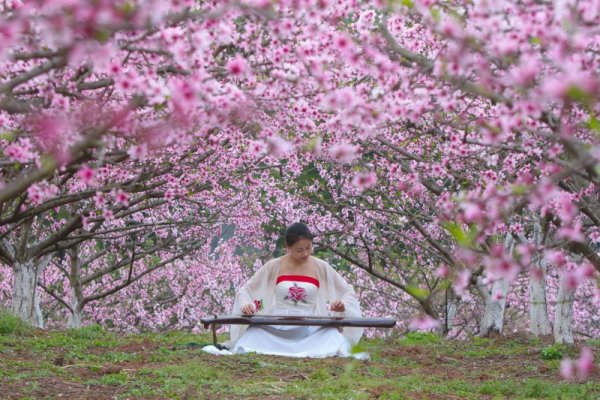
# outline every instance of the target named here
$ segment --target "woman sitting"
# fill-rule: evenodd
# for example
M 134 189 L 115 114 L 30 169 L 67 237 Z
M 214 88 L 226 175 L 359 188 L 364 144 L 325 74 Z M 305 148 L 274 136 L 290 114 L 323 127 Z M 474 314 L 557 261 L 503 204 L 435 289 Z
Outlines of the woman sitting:
M 313 236 L 306 225 L 298 222 L 286 228 L 285 238 L 287 254 L 279 258 L 268 261 L 256 273 L 237 293 L 233 308 L 233 314 L 254 314 L 300 316 L 338 316 L 361 317 L 361 311 L 353 288 L 326 262 L 311 255 Z M 256 352 L 266 354 L 300 357 L 350 356 L 350 345 L 357 344 L 362 334 L 363 328 L 344 328 L 340 333 L 339 328 L 311 326 L 248 326 L 233 325 L 230 330 L 231 340 L 225 344 L 234 353 Z

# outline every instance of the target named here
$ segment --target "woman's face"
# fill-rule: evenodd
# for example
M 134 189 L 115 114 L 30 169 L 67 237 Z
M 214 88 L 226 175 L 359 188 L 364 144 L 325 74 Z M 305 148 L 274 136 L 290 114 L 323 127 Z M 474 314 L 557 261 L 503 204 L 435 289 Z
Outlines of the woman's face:
M 292 245 L 287 247 L 289 253 L 293 260 L 300 263 L 307 261 L 310 256 L 312 252 L 312 241 L 308 239 L 301 239 L 296 242 Z

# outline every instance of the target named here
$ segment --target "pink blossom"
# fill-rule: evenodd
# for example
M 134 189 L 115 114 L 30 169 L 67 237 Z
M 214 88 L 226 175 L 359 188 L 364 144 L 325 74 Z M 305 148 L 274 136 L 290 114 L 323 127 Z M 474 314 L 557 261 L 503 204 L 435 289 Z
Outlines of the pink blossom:
M 65 136 L 70 130 L 70 125 L 65 118 L 61 116 L 47 115 L 39 115 L 34 118 L 33 123 L 35 130 L 35 132 L 43 147 L 49 151 L 54 152 L 59 150 Z
M 369 30 L 373 29 L 376 16 L 375 10 L 368 10 L 363 12 L 362 12 L 358 19 L 356 24 L 357 28 L 361 33 L 366 34 Z
M 510 227 L 511 232 L 516 233 L 514 234 L 519 234 L 523 232 L 523 227 L 521 223 L 515 222 Z
M 542 281 L 544 277 L 544 273 L 542 268 L 538 267 L 531 267 L 530 270 L 530 274 L 531 278 L 536 280 L 538 281 Z
M 567 257 L 563 251 L 559 250 L 547 250 L 544 255 L 546 259 L 549 263 L 558 267 L 560 267 L 566 264 L 568 260 Z
M 458 261 L 465 265 L 474 266 L 481 262 L 480 258 L 477 252 L 471 250 L 463 247 L 460 247 L 455 250 L 455 256 Z
M 422 198 L 423 194 L 425 193 L 426 189 L 424 185 L 417 181 L 413 182 L 409 188 L 408 193 L 412 195 L 415 199 L 419 199 Z
M 457 275 L 454 282 L 453 289 L 456 295 L 462 298 L 468 298 L 469 296 L 467 291 L 470 281 L 471 276 L 471 272 L 466 269 L 462 269 Z
M 346 143 L 337 143 L 329 147 L 329 154 L 333 159 L 342 163 L 349 163 L 357 157 L 359 149 L 359 146 Z
M 492 44 L 492 46 L 500 56 L 507 56 L 516 52 L 518 48 L 518 43 L 515 38 L 509 37 L 503 37 L 496 42 Z
M 248 173 L 246 176 L 246 183 L 250 186 L 255 186 L 259 184 L 261 182 L 254 177 L 252 173 Z
M 591 279 L 595 275 L 596 271 L 596 270 L 592 265 L 588 263 L 585 263 L 575 270 L 576 274 L 582 279 L 580 280 Z
M 450 274 L 450 270 L 448 266 L 444 264 L 442 264 L 437 268 L 435 272 L 435 276 L 439 278 L 444 279 L 448 278 L 449 274 Z
M 346 51 L 350 49 L 351 48 L 352 40 L 345 34 L 341 33 L 336 35 L 333 40 L 334 47 L 341 51 Z
M 554 144 L 548 151 L 548 156 L 551 158 L 555 158 L 559 156 L 559 155 L 563 153 L 563 147 L 559 144 Z
M 113 62 L 111 63 L 110 64 L 108 70 L 109 73 L 113 75 L 117 75 L 121 74 L 122 70 L 122 67 L 120 63 L 118 62 Z
M 579 358 L 575 364 L 577 375 L 580 380 L 585 380 L 590 374 L 594 370 L 593 355 L 591 349 L 588 347 L 583 347 Z
M 162 38 L 167 44 L 171 45 L 185 38 L 185 31 L 180 27 L 171 27 L 169 28 L 163 28 L 160 33 Z
M 148 155 L 148 147 L 146 143 L 140 143 L 142 144 L 131 146 L 127 151 L 127 153 L 132 160 L 137 160 L 142 161 L 146 159 Z
M 40 205 L 43 201 L 43 197 L 42 192 L 36 184 L 30 186 L 27 190 L 28 196 L 29 201 L 33 204 L 36 205 Z
M 31 203 L 35 205 L 39 205 L 48 199 L 56 195 L 59 191 L 57 186 L 49 184 L 46 182 L 39 183 L 35 183 L 28 187 L 27 192 L 28 198 Z
M 152 80 L 148 82 L 147 86 L 143 87 L 144 93 L 148 99 L 148 103 L 151 105 L 159 105 L 167 100 L 170 94 L 170 91 L 164 82 Z
M 497 291 L 493 293 L 492 297 L 495 301 L 499 301 L 505 298 L 504 294 L 500 291 Z
M 436 266 L 431 260 L 446 256 L 439 247 L 410 245 L 399 248 L 401 258 L 414 259 L 424 273 L 415 275 L 417 281 L 433 275 L 454 281 L 462 298 L 468 297 L 469 272 L 460 268 L 485 266 L 488 282 L 501 276 L 512 280 L 526 266 L 534 279 L 546 278 L 548 301 L 554 303 L 561 284 L 574 291 L 573 320 L 576 329 L 597 337 L 598 318 L 593 269 L 587 262 L 569 263 L 572 240 L 600 241 L 600 233 L 580 207 L 598 208 L 599 192 L 584 168 L 593 169 L 600 157 L 597 141 L 598 62 L 596 30 L 598 1 L 520 2 L 414 0 L 411 10 L 397 1 L 261 0 L 202 2 L 191 0 L 148 1 L 149 7 L 118 7 L 124 2 L 60 0 L 33 1 L 9 0 L 0 5 L 7 19 L 0 29 L 5 97 L 0 111 L 1 185 L 11 190 L 23 178 L 36 175 L 48 153 L 61 165 L 48 179 L 61 183 L 60 195 L 75 197 L 85 184 L 129 189 L 127 181 L 164 199 L 154 207 L 126 216 L 129 221 L 153 227 L 159 238 L 173 234 L 182 239 L 205 237 L 210 245 L 153 273 L 109 299 L 99 301 L 87 310 L 91 321 L 112 319 L 124 329 L 146 327 L 160 329 L 177 320 L 176 329 L 197 324 L 192 314 L 232 306 L 231 286 L 242 286 L 247 271 L 224 243 L 219 244 L 218 260 L 210 260 L 212 236 L 223 236 L 213 224 L 236 226 L 231 250 L 244 241 L 265 245 L 261 227 L 304 219 L 319 232 L 332 232 L 361 255 L 366 245 L 382 255 L 398 241 L 420 244 L 425 238 L 444 244 L 449 237 L 441 221 L 472 225 L 476 243 L 472 250 L 449 246 L 458 267 Z M 133 194 L 104 188 L 91 199 L 86 189 L 74 209 L 96 208 L 81 221 L 86 227 L 133 202 Z M 16 208 L 4 207 L 3 220 L 12 221 L 19 211 L 30 213 L 55 190 L 40 182 L 11 197 Z M 534 223 L 543 221 L 543 246 L 517 244 L 515 260 L 507 249 L 494 249 L 487 257 L 478 252 L 497 237 L 515 233 L 534 243 Z M 505 300 L 520 313 L 527 311 L 527 279 L 516 279 Z M 173 304 L 153 309 L 150 293 L 159 287 L 176 295 L 188 293 Z M 358 290 L 397 290 L 352 271 Z M 364 295 L 367 313 L 389 308 L 393 297 Z M 381 193 L 422 222 L 423 233 L 389 208 Z M 381 35 L 378 25 L 385 22 L 392 39 L 403 49 L 426 59 L 414 64 Z M 464 333 L 477 327 L 473 311 L 481 304 L 463 304 L 457 314 L 465 318 Z M 302 194 L 325 192 L 344 208 L 334 211 Z M 294 180 L 309 166 L 320 176 L 299 192 Z M 275 181 L 268 168 L 274 157 L 285 157 L 285 173 Z M 55 268 L 43 277 L 68 296 L 68 278 L 51 280 L 61 272 Z M 188 5 L 205 18 L 182 18 L 175 25 L 168 19 Z M 64 56 L 25 60 L 18 55 L 67 49 Z M 546 254 L 552 261 L 545 276 L 538 256 L 553 246 L 565 253 Z M 2 225 L 0 232 L 7 243 L 19 241 L 18 230 Z M 166 218 L 174 222 L 197 218 L 198 224 L 165 228 L 158 223 Z M 53 231 L 62 228 L 66 220 L 40 215 Z M 576 377 L 590 355 L 582 351 L 581 362 L 573 361 L 571 375 Z M 94 240 L 80 244 L 83 257 L 94 251 Z M 88 295 L 109 284 L 109 280 L 85 288 Z M 168 259 L 177 249 L 158 250 L 160 259 Z M 101 259 L 90 263 L 89 273 L 106 265 Z M 134 181 L 142 170 L 152 175 L 147 182 Z M 82 158 L 92 160 L 69 179 Z M 0 294 L 10 292 L 6 279 L 0 281 Z M 107 229 L 123 227 L 124 221 L 107 222 Z M 182 196 L 191 201 L 161 205 Z M 171 167 L 173 176 L 153 176 Z M 126 151 L 130 157 L 115 164 L 114 160 Z M 576 156 L 566 155 L 569 145 L 575 146 Z M 358 164 L 355 169 L 331 161 Z M 123 237 L 113 237 L 115 245 L 123 244 Z M 273 133 L 257 134 L 256 127 Z M 431 62 L 433 72 L 422 68 Z M 201 296 L 208 289 L 214 297 Z
M 251 6 L 259 8 L 267 8 L 272 5 L 272 0 L 247 0 L 245 1 L 251 5 Z
M 559 197 L 558 202 L 557 213 L 561 219 L 563 224 L 567 224 L 571 222 L 575 216 L 578 210 L 571 197 L 565 194 L 564 194 Z
M 511 282 L 517 277 L 520 272 L 521 268 L 508 254 L 503 254 L 498 257 L 490 256 L 486 257 L 484 261 L 487 269 L 487 271 L 492 279 L 505 279 Z
M 498 127 L 492 126 L 485 126 L 480 128 L 480 132 L 482 133 L 482 138 L 484 143 L 489 144 L 499 144 L 503 142 L 506 138 L 506 134 Z
M 597 94 L 598 90 L 600 86 L 600 83 L 596 77 L 587 71 L 570 71 L 572 75 L 571 77 L 574 86 L 586 93 L 591 95 Z
M 587 279 L 592 278 L 596 271 L 594 267 L 587 263 L 574 270 L 563 271 L 562 284 L 570 291 L 576 291 L 579 286 Z
M 36 155 L 33 148 L 33 145 L 29 139 L 20 138 L 17 142 L 7 145 L 3 150 L 5 155 L 11 160 L 22 163 L 26 163 L 32 161 L 36 158 Z
M 567 380 L 573 380 L 576 378 L 581 381 L 586 380 L 594 369 L 595 367 L 593 361 L 593 353 L 589 347 L 583 347 L 580 354 L 580 357 L 574 361 L 568 358 L 561 359 L 560 368 L 560 372 L 563 378 Z
M 248 73 L 249 69 L 246 59 L 239 54 L 238 53 L 235 57 L 228 61 L 226 65 L 226 69 L 228 73 L 236 77 L 240 77 Z
M 124 92 L 131 92 L 137 90 L 141 82 L 140 78 L 137 73 L 133 70 L 128 70 L 123 73 L 117 76 L 115 80 L 115 86 Z
M 170 188 L 165 191 L 164 198 L 168 201 L 170 201 L 174 199 L 175 197 L 175 190 L 172 188 Z
M 129 195 L 122 190 L 123 189 L 119 189 L 115 191 L 113 191 L 112 196 L 114 200 L 117 204 L 121 204 L 125 206 L 129 206 Z
M 91 222 L 89 217 L 87 216 L 82 216 L 82 226 L 85 231 L 91 227 Z
M 549 163 L 544 163 L 540 164 L 540 167 L 542 171 L 545 175 L 550 176 L 558 174 L 561 170 L 562 169 L 560 165 L 556 164 L 557 163 L 547 162 Z
M 172 94 L 170 104 L 178 120 L 179 120 L 183 123 L 187 123 L 198 105 L 199 97 L 198 90 L 193 79 L 176 78 L 171 80 L 169 90 Z M 224 109 L 228 107 L 223 107 Z
M 575 366 L 574 362 L 570 359 L 566 358 L 561 360 L 560 365 L 560 373 L 563 378 L 567 380 L 571 380 L 574 378 L 575 374 Z
M 525 266 L 529 264 L 535 252 L 535 248 L 536 247 L 531 244 L 521 243 L 516 246 L 516 249 L 519 256 L 520 263 Z
M 103 209 L 102 215 L 105 220 L 108 221 L 113 220 L 114 218 L 114 213 L 109 209 Z
M 465 222 L 469 223 L 472 222 L 481 222 L 484 217 L 484 212 L 481 207 L 481 206 L 473 202 L 467 201 L 460 203 L 460 208 L 463 210 Z
M 595 231 L 590 232 L 588 236 L 590 241 L 594 243 L 599 243 L 600 241 L 600 231 L 596 230 L 593 230 Z
M 540 181 L 535 187 L 533 192 L 529 195 L 530 203 L 530 207 L 532 210 L 536 210 L 555 198 L 560 195 L 560 192 L 552 181 L 546 177 L 543 177 Z
M 368 189 L 372 187 L 377 183 L 377 177 L 374 171 L 365 173 L 356 173 L 352 180 L 352 185 L 360 190 Z
M 99 209 L 103 208 L 106 203 L 106 200 L 103 193 L 101 192 L 96 192 L 95 196 L 94 197 L 94 201 L 96 208 L 100 208 Z
M 273 136 L 266 139 L 268 152 L 273 156 L 277 158 L 280 158 L 292 150 L 292 144 L 288 141 L 278 136 Z
M 329 111 L 340 111 L 350 109 L 357 105 L 358 98 L 357 94 L 353 88 L 349 87 L 345 87 L 343 88 L 329 93 L 323 98 L 322 103 L 323 108 Z
M 441 21 L 439 25 L 439 31 L 446 36 L 452 38 L 459 38 L 463 35 L 463 31 L 461 26 L 457 22 L 453 17 L 445 16 Z
M 582 225 L 580 221 L 578 221 L 572 224 L 563 224 L 556 234 L 558 238 L 566 239 L 575 242 L 584 242 L 584 237 L 582 231 L 581 232 Z
M 537 103 L 531 100 L 527 101 L 523 101 L 515 104 L 515 109 L 519 109 L 523 116 L 532 118 L 536 119 L 540 118 L 542 111 L 542 107 Z
M 440 321 L 435 319 L 428 315 L 422 315 L 415 318 L 411 321 L 409 325 L 409 329 L 413 331 L 429 331 L 433 330 L 437 328 L 441 325 Z
M 570 84 L 568 80 L 563 77 L 553 77 L 546 80 L 543 84 L 542 89 L 545 95 L 552 98 L 557 99 L 561 99 L 565 97 L 569 88 Z
M 264 141 L 260 140 L 262 141 L 251 141 L 248 145 L 248 149 L 247 153 L 252 157 L 259 156 L 266 152 L 267 148 L 267 146 Z
M 93 183 L 95 176 L 95 170 L 86 165 L 84 165 L 79 169 L 78 174 L 79 178 L 87 185 L 89 185 Z
M 538 75 L 541 66 L 539 62 L 535 56 L 525 56 L 527 57 L 522 57 L 521 62 L 518 66 L 513 68 L 510 72 L 513 83 L 520 86 L 527 86 L 535 81 L 535 79 Z

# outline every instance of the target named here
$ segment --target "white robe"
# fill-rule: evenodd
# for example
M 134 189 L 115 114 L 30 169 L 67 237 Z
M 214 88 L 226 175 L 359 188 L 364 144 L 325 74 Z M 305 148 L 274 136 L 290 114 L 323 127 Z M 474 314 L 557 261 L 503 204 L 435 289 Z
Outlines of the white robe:
M 311 256 L 317 270 L 317 275 L 320 285 L 315 306 L 314 316 L 336 316 L 363 317 L 360 308 L 354 289 L 325 261 Z M 233 307 L 232 314 L 241 315 L 241 306 L 248 304 L 255 304 L 255 301 L 261 301 L 263 308 L 256 313 L 270 316 L 275 307 L 275 290 L 277 278 L 280 274 L 280 257 L 269 261 L 262 266 L 249 281 L 240 288 L 236 295 Z M 230 332 L 230 340 L 223 344 L 228 348 L 232 348 L 247 329 L 247 325 L 231 325 Z M 342 333 L 351 345 L 358 343 L 363 332 L 363 328 L 344 327 Z M 327 305 L 335 300 L 341 300 L 345 307 L 345 312 L 328 312 Z

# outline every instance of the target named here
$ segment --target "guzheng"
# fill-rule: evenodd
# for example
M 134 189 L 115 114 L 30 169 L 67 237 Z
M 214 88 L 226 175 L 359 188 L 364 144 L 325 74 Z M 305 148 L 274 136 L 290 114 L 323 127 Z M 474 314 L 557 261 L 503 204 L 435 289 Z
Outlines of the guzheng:
M 255 315 L 217 315 L 201 318 L 200 321 L 207 330 L 212 324 L 213 341 L 217 346 L 216 331 L 216 325 L 284 325 L 307 326 L 344 327 L 387 328 L 392 328 L 396 325 L 396 320 L 392 318 L 380 318 L 321 316 L 298 316 L 262 315 L 259 314 Z

